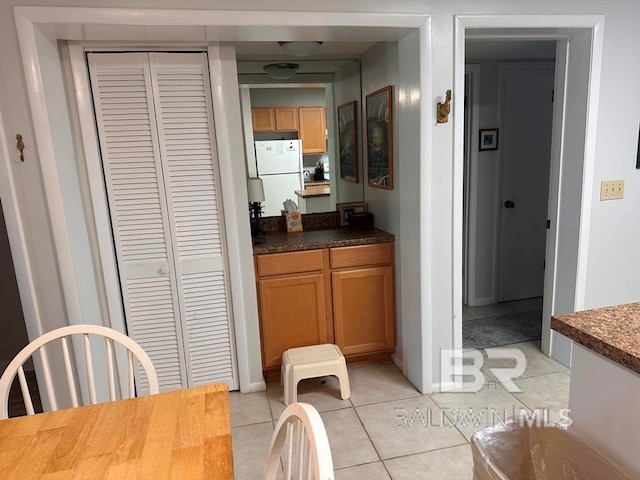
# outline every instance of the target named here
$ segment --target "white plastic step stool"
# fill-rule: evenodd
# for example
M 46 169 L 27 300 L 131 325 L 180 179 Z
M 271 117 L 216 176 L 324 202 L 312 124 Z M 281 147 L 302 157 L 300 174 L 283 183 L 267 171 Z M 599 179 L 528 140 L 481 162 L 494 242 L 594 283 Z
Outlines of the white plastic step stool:
M 347 400 L 350 396 L 350 388 L 345 359 L 338 347 L 332 344 L 322 344 L 313 346 L 293 348 L 286 351 L 282 354 L 281 382 L 284 386 L 284 404 L 288 405 L 297 401 L 297 385 L 300 380 L 330 375 L 336 376 L 339 380 L 342 399 Z

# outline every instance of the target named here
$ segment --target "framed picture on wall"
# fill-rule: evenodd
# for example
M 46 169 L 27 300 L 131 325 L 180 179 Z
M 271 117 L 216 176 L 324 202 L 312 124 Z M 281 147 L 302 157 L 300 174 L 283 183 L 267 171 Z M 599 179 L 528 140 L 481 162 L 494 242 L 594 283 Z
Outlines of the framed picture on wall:
M 367 203 L 363 202 L 352 202 L 348 203 L 340 203 L 336 204 L 336 208 L 339 213 L 341 225 L 349 225 L 349 218 L 351 214 L 358 213 L 367 212 L 368 208 Z
M 498 150 L 498 135 L 499 131 L 496 127 L 495 129 L 479 129 L 479 151 L 494 150 Z
M 367 150 L 367 170 L 368 186 L 387 189 L 393 189 L 393 107 L 392 86 L 387 86 L 366 96 L 366 128 Z
M 337 109 L 338 119 L 339 161 L 340 167 L 340 177 L 345 180 L 350 182 L 359 183 L 358 155 L 357 126 L 357 100 L 340 105 Z

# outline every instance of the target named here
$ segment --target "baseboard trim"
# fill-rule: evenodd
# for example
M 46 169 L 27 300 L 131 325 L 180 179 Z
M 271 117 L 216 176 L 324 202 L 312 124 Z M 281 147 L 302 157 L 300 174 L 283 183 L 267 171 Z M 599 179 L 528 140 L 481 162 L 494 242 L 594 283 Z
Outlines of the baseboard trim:
M 391 358 L 392 362 L 404 373 L 403 367 L 403 363 L 400 357 L 397 353 L 397 351 L 393 353 L 392 352 Z
M 495 297 L 486 297 L 484 298 L 475 299 L 472 301 L 468 301 L 468 306 L 473 307 L 488 305 L 498 303 Z
M 244 393 L 254 393 L 259 392 L 266 391 L 267 387 L 266 388 L 266 383 L 263 379 L 263 381 L 255 382 L 249 384 L 249 388 L 248 392 L 241 392 Z

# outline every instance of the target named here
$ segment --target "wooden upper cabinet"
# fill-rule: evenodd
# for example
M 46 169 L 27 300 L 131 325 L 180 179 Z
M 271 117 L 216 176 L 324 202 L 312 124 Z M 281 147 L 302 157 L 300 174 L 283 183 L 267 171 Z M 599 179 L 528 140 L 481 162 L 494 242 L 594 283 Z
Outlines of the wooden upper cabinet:
M 298 107 L 274 107 L 275 123 L 275 129 L 278 131 L 298 131 Z
M 298 107 L 299 123 L 299 135 L 302 140 L 302 145 L 303 153 L 326 153 L 326 111 L 325 107 Z
M 253 130 L 258 132 L 275 131 L 275 120 L 274 109 L 270 107 L 263 107 L 259 108 L 251 108 L 252 118 Z
M 298 107 L 257 107 L 251 109 L 252 113 L 252 118 L 253 130 L 257 132 L 292 131 L 296 131 L 299 129 L 298 114 Z

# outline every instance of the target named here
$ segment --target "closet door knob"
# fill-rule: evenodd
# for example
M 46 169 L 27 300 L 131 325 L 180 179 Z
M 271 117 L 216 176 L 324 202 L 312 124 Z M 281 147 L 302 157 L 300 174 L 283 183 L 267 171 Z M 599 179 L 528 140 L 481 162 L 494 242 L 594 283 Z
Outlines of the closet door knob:
M 168 265 L 163 265 L 160 269 L 160 273 L 164 275 L 166 275 L 170 273 L 170 269 Z

